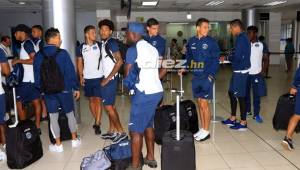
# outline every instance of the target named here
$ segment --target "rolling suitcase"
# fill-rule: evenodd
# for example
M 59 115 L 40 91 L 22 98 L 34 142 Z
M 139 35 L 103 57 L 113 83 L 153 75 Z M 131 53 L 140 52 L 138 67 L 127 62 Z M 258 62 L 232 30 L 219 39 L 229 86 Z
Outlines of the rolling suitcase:
M 161 156 L 161 166 L 162 170 L 195 170 L 196 168 L 195 155 L 195 148 L 193 134 L 189 131 L 184 130 L 180 130 L 180 98 L 183 92 L 181 89 L 179 92 L 177 90 L 176 103 L 176 130 L 173 130 L 165 133 L 163 137 L 162 143 Z
M 16 106 L 16 99 L 15 88 L 13 88 L 14 105 L 15 113 L 15 123 L 11 125 L 7 128 L 6 135 L 6 144 L 7 164 L 9 168 L 14 169 L 22 169 L 28 166 L 34 162 L 40 159 L 43 155 L 42 143 L 40 139 L 39 133 L 33 121 L 32 121 L 28 119 L 24 121 L 18 121 L 18 116 Z
M 66 113 L 63 113 L 62 109 L 59 109 L 59 115 L 58 122 L 60 129 L 60 140 L 62 141 L 71 140 L 72 138 L 72 137 L 69 127 L 68 123 L 68 119 L 66 115 L 64 114 Z M 56 142 L 51 131 L 50 122 L 50 118 L 48 122 L 49 134 L 50 142 L 53 144 L 57 143 Z
M 289 94 L 285 94 L 281 96 L 280 97 L 277 104 L 274 116 L 272 121 L 273 125 L 273 128 L 278 131 L 279 130 L 287 130 L 290 118 L 294 115 L 295 102 L 296 98 L 294 95 Z M 300 131 L 300 124 L 299 122 L 295 130 L 298 134 Z

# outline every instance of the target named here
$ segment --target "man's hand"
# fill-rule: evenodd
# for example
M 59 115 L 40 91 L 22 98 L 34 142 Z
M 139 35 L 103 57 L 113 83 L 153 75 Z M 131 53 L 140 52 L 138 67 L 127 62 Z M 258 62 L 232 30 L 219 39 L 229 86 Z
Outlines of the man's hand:
M 80 97 L 80 91 L 74 91 L 73 95 L 74 95 L 75 100 L 78 100 Z
M 225 56 L 221 55 L 223 56 L 220 56 L 219 60 L 222 64 L 225 60 Z
M 19 63 L 19 60 L 18 59 L 14 59 L 12 62 L 12 65 L 15 65 Z
M 80 82 L 81 86 L 85 86 L 85 79 L 84 78 L 80 78 Z
M 179 77 L 180 76 L 183 76 L 183 73 L 187 71 L 184 69 L 180 69 L 178 72 Z
M 103 87 L 109 83 L 110 79 L 108 78 L 104 78 L 101 82 L 101 86 Z
M 297 93 L 297 89 L 295 88 L 291 88 L 290 90 L 290 94 L 295 95 Z

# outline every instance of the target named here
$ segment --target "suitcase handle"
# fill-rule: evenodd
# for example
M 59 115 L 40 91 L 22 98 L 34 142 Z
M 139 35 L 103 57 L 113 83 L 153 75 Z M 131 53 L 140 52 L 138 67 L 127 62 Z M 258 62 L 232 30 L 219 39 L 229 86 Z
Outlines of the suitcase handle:
M 9 128 L 15 128 L 18 124 L 19 123 L 18 116 L 18 112 L 16 106 L 16 91 L 14 86 L 13 88 L 13 94 L 14 108 L 15 112 L 14 110 L 15 116 L 15 123 L 11 125 L 9 125 Z

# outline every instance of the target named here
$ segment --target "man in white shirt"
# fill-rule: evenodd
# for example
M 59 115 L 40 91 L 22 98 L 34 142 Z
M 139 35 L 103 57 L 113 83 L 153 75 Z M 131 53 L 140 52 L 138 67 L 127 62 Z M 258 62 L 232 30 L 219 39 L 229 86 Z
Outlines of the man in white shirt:
M 100 83 L 103 77 L 103 71 L 100 67 L 100 63 L 101 43 L 96 41 L 97 36 L 96 34 L 96 30 L 95 26 L 89 25 L 84 28 L 85 42 L 78 47 L 77 52 L 77 68 L 80 80 L 80 84 L 84 87 L 85 96 L 89 98 L 89 104 L 90 110 L 95 120 L 95 124 L 93 126 L 96 136 L 101 134 L 100 124 L 101 125 L 102 102 L 101 87 Z
M 159 71 L 158 67 L 159 59 L 159 53 L 153 46 L 141 38 L 144 33 L 144 26 L 139 23 L 129 23 L 127 39 L 133 44 L 128 50 L 126 56 L 126 64 L 125 71 L 126 77 L 124 81 L 125 84 L 131 91 L 134 90 L 134 94 L 131 99 L 131 110 L 129 124 L 129 129 L 132 142 L 132 165 L 125 170 L 141 170 L 142 168 L 140 164 L 140 154 L 142 151 L 143 135 L 145 138 L 147 149 L 147 153 L 143 163 L 152 168 L 157 168 L 157 163 L 154 157 L 154 137 L 153 122 L 156 108 L 163 95 L 163 90 L 161 82 L 159 78 Z
M 118 143 L 123 140 L 127 138 L 127 135 L 124 130 L 119 119 L 118 113 L 115 106 L 115 99 L 117 94 L 118 76 L 118 72 L 122 66 L 123 62 L 120 51 L 118 42 L 112 38 L 112 34 L 114 30 L 114 26 L 113 22 L 107 19 L 99 21 L 98 25 L 100 33 L 101 41 L 102 45 L 101 50 L 101 67 L 103 71 L 104 76 L 101 82 L 101 93 L 104 107 L 108 114 L 110 122 L 108 133 L 102 135 L 102 139 L 111 139 L 113 143 Z
M 11 57 L 13 56 L 11 50 L 11 40 L 9 36 L 2 36 L 1 39 L 0 48 L 2 48 L 5 53 L 6 57 Z
M 252 90 L 254 114 L 253 119 L 255 119 L 258 123 L 262 123 L 264 121 L 263 120 L 259 113 L 260 113 L 260 98 L 264 96 L 266 96 L 266 86 L 264 78 L 264 73 L 262 72 L 266 69 L 263 68 L 263 59 L 267 57 L 268 53 L 264 47 L 263 43 L 259 42 L 257 37 L 258 29 L 256 26 L 249 26 L 247 29 L 247 33 L 250 41 L 251 43 L 251 53 L 250 58 L 251 66 L 249 70 L 249 76 L 247 81 L 246 102 L 246 109 L 247 113 L 251 113 L 251 90 Z

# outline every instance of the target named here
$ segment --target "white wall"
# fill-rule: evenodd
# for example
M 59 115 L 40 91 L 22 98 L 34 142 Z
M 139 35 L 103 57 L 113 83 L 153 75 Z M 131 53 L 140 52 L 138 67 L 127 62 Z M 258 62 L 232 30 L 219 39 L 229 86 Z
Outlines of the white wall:
M 280 48 L 281 30 L 281 13 L 279 12 L 272 12 L 270 13 L 269 28 L 269 41 L 268 46 L 269 44 L 269 50 L 272 52 L 280 52 Z M 270 64 L 280 64 L 281 60 L 282 60 L 280 55 L 271 55 L 270 60 Z
M 35 25 L 38 24 L 42 25 L 42 14 L 40 13 L 0 13 L 1 22 L 0 29 L 0 35 L 8 35 L 10 32 L 10 28 L 15 26 L 19 24 L 25 24 L 29 26 Z M 97 23 L 96 16 L 96 11 L 86 12 L 78 12 L 77 10 L 76 15 L 76 34 L 77 38 L 80 42 L 84 42 L 83 30 L 86 25 L 95 25 L 95 27 Z

